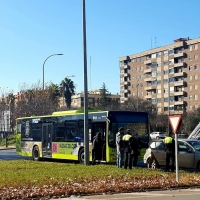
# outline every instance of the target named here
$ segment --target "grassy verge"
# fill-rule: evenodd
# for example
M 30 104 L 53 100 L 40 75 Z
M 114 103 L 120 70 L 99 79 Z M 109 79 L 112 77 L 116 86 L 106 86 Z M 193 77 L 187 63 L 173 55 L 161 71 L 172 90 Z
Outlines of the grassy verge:
M 195 172 L 191 173 L 183 171 L 179 171 L 179 182 L 176 182 L 176 178 L 175 173 L 166 173 L 160 170 L 150 170 L 146 168 L 134 168 L 130 170 L 119 169 L 112 165 L 104 165 L 86 166 L 78 164 L 73 164 L 53 162 L 37 162 L 26 160 L 19 161 L 1 161 L 0 170 L 0 199 L 6 198 L 11 199 L 18 197 L 20 199 L 24 198 L 57 197 L 67 197 L 71 195 L 76 195 L 100 193 L 111 193 L 122 192 L 139 191 L 151 189 L 160 189 L 184 187 L 199 186 L 200 184 L 200 174 Z

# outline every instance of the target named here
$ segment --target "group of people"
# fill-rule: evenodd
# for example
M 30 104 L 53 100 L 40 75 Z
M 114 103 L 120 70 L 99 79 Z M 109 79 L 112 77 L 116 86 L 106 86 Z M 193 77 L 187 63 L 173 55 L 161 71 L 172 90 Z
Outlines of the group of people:
M 121 127 L 116 135 L 117 160 L 117 167 L 121 169 L 123 165 L 125 170 L 126 168 L 132 169 L 133 165 L 135 167 L 137 166 L 138 156 L 140 155 L 140 151 L 144 142 L 139 139 L 137 133 L 133 134 L 130 129 L 127 129 L 125 134 L 125 131 L 123 127 Z M 168 136 L 163 140 L 165 146 L 166 158 L 166 171 L 170 171 L 170 167 L 172 172 L 174 171 L 175 167 L 174 168 L 175 162 L 175 141 L 173 138 L 173 132 L 170 132 Z M 93 141 L 93 158 L 92 165 L 96 164 L 96 160 L 102 160 L 102 151 L 103 143 L 102 136 L 101 132 L 98 132 Z M 171 162 L 171 167 L 170 164 L 170 160 Z
M 130 129 L 126 129 L 126 134 L 123 127 L 122 127 L 118 129 L 120 130 L 119 131 L 116 135 L 116 139 L 117 155 L 117 166 L 118 168 L 122 168 L 124 162 L 124 169 L 128 169 L 126 168 L 132 169 L 132 166 L 137 166 L 138 157 L 140 154 L 141 145 L 141 141 L 139 140 L 138 135 L 137 133 L 133 134 L 132 134 Z M 124 159 L 125 156 L 125 161 Z

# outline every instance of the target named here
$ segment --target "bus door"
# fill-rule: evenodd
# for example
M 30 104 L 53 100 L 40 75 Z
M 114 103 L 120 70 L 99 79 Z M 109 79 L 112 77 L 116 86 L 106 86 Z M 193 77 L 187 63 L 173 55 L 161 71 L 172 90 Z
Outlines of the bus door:
M 101 132 L 102 136 L 102 143 L 101 158 L 99 159 L 102 159 L 98 161 L 102 162 L 106 162 L 106 133 L 105 135 L 106 131 L 106 122 L 94 122 L 92 123 L 91 138 L 92 143 L 95 137 L 98 132 Z
M 52 123 L 46 123 L 42 124 L 42 157 L 47 158 L 51 158 L 52 156 L 52 150 L 51 146 L 52 138 L 52 133 L 53 127 Z

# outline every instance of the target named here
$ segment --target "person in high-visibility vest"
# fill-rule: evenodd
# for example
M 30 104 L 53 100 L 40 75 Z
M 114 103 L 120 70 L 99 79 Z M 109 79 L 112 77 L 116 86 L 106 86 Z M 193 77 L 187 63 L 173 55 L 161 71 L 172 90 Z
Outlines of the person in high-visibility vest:
M 124 150 L 125 156 L 124 169 L 127 169 L 128 166 L 130 170 L 131 168 L 132 170 L 132 160 L 134 152 L 133 148 L 134 146 L 134 139 L 131 134 L 130 129 L 127 129 L 127 131 L 125 135 L 124 135 L 122 139 L 124 142 L 124 148 L 125 148 Z
M 169 136 L 166 137 L 163 141 L 165 146 L 166 158 L 166 169 L 164 170 L 169 171 L 170 167 L 169 165 L 170 163 L 170 159 L 172 163 L 171 166 L 171 171 L 173 172 L 175 168 L 175 142 L 174 138 L 172 137 L 174 134 L 175 133 L 171 132 L 170 131 Z

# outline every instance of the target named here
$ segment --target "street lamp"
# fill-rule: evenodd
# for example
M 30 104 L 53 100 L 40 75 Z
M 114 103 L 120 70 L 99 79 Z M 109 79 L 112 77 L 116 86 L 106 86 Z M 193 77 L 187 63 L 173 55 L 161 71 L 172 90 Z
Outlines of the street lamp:
M 45 59 L 45 60 L 43 64 L 43 91 L 44 89 L 44 66 L 48 58 L 53 57 L 51 56 L 62 55 L 64 54 L 53 54 L 49 56 Z

